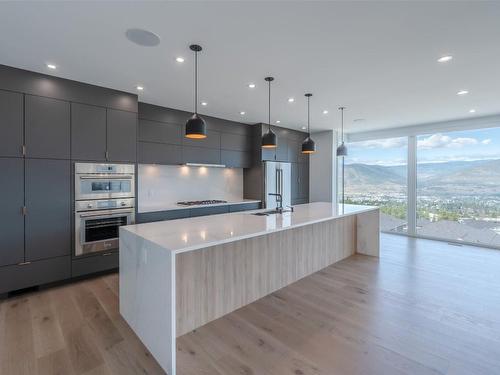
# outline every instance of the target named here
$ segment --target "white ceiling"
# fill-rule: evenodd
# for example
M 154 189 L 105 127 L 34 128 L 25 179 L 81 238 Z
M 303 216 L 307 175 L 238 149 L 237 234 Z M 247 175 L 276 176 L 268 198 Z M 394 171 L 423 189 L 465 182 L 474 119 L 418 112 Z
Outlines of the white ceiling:
M 312 92 L 312 130 L 338 128 L 339 122 L 338 105 L 345 105 L 347 131 L 377 129 L 469 117 L 469 109 L 477 108 L 476 116 L 500 113 L 500 3 L 493 2 L 233 2 L 110 2 L 0 2 L 0 63 L 135 93 L 137 83 L 146 87 L 139 95 L 140 101 L 191 111 L 193 104 L 192 56 L 187 46 L 195 41 L 205 47 L 200 58 L 200 99 L 209 103 L 199 111 L 206 114 L 251 123 L 267 121 L 267 90 L 263 78 L 271 73 L 276 79 L 273 88 L 272 121 L 281 120 L 280 125 L 296 129 L 305 124 L 306 116 L 305 92 Z M 143 28 L 160 35 L 161 43 L 156 47 L 143 47 L 133 44 L 124 37 L 127 28 Z M 449 64 L 437 64 L 436 59 L 444 54 L 452 54 L 454 58 Z M 57 71 L 50 71 L 45 67 L 48 62 L 58 65 Z M 461 89 L 469 90 L 470 94 L 462 97 L 455 95 Z M 176 55 L 187 59 L 183 64 L 175 63 Z M 258 87 L 252 90 L 246 86 L 254 81 Z M 288 96 L 296 99 L 294 104 L 287 103 Z M 330 110 L 328 115 L 321 114 L 324 109 Z M 352 122 L 360 117 L 366 121 Z

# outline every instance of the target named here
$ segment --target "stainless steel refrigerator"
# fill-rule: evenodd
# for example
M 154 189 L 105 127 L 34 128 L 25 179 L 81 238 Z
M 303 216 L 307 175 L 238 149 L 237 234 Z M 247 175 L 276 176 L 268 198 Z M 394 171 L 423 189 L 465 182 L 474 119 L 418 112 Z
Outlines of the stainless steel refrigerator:
M 273 209 L 277 207 L 279 199 L 277 196 L 270 196 L 269 193 L 277 193 L 282 195 L 283 201 L 283 208 L 291 205 L 291 164 L 284 162 L 275 162 L 267 161 L 264 163 L 265 167 L 265 185 L 264 189 L 265 193 L 264 199 L 266 208 Z

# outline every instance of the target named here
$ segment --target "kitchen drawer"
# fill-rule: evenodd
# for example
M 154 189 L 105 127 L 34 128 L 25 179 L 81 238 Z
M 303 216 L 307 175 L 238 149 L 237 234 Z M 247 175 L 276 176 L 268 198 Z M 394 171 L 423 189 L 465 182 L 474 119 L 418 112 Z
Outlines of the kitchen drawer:
M 119 251 L 111 252 L 110 253 L 98 254 L 77 259 L 72 259 L 71 272 L 71 276 L 76 277 L 95 273 L 103 271 L 115 269 L 119 267 Z
M 230 205 L 229 208 L 229 212 L 236 212 L 252 210 L 260 209 L 261 203 L 259 202 L 253 202 L 249 203 L 246 203 Z
M 190 209 L 190 216 L 193 217 L 209 215 L 225 213 L 229 213 L 229 206 L 227 205 L 223 205 L 219 206 L 195 208 Z
M 25 288 L 45 284 L 70 278 L 71 270 L 70 256 L 64 256 L 36 261 L 22 265 L 15 265 L 0 267 L 0 294 Z
M 177 209 L 179 210 L 162 211 L 154 212 L 140 213 L 136 214 L 136 224 L 152 222 L 158 221 L 171 220 L 183 218 L 186 218 L 190 216 L 190 209 Z

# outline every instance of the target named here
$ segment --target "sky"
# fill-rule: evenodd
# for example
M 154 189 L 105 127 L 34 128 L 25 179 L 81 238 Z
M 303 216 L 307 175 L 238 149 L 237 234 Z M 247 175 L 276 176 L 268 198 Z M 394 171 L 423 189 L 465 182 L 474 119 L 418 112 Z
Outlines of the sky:
M 466 161 L 492 159 L 500 159 L 500 128 L 491 128 L 462 131 L 446 132 L 423 135 L 417 137 L 417 163 L 432 163 L 454 161 Z M 407 137 L 347 143 L 349 154 L 344 161 L 348 164 L 359 163 L 382 165 L 399 165 L 406 164 L 407 156 Z

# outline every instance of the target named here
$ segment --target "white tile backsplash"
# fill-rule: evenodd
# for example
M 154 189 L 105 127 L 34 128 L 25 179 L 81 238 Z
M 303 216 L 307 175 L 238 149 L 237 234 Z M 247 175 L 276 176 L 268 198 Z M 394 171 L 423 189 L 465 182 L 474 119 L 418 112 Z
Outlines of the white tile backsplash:
M 217 199 L 231 201 L 238 201 L 243 199 L 243 168 L 222 168 L 161 165 L 149 165 L 139 164 L 138 169 L 138 211 L 148 211 L 156 206 L 163 207 L 170 205 L 175 206 L 176 202 L 183 201 L 209 199 Z

